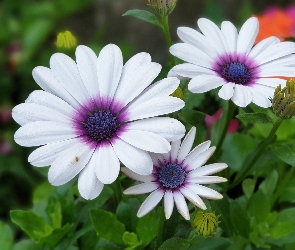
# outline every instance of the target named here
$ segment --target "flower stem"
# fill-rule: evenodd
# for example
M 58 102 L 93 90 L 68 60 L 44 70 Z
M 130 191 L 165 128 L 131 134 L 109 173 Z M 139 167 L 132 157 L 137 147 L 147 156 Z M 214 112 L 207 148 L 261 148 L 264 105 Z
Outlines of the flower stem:
M 214 156 L 217 160 L 220 156 L 221 152 L 221 148 L 227 132 L 230 122 L 233 117 L 236 106 L 235 105 L 232 101 L 228 101 L 227 103 L 227 107 L 223 107 L 223 114 L 220 120 L 213 126 L 212 131 L 212 144 L 216 146 L 216 150 L 214 154 Z
M 270 143 L 277 130 L 281 124 L 283 120 L 284 119 L 279 118 L 278 119 L 274 124 L 272 129 L 266 139 L 261 142 L 248 156 L 244 162 L 242 169 L 239 171 L 234 181 L 229 187 L 229 190 L 237 185 L 253 170 L 254 166 L 258 159 L 259 159 Z
M 163 16 L 161 17 L 162 27 L 163 32 L 165 36 L 167 47 L 168 45 L 168 49 L 172 46 L 172 42 L 170 33 L 169 29 L 168 14 L 167 16 Z M 170 58 L 169 65 L 170 63 L 170 67 L 172 67 L 176 65 L 174 56 L 171 54 L 169 54 Z

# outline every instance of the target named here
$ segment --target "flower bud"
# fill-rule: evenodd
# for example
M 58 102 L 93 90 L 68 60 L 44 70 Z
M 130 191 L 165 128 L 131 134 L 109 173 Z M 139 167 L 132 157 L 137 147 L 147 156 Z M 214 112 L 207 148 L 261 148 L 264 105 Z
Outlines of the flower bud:
M 61 49 L 72 49 L 76 48 L 77 44 L 77 40 L 75 36 L 69 31 L 63 31 L 65 32 L 60 32 L 57 37 L 56 46 Z
M 174 9 L 178 0 L 148 0 L 149 4 L 154 10 L 157 13 L 161 16 L 166 16 L 170 14 Z
M 282 90 L 280 85 L 275 89 L 274 96 L 272 100 L 273 112 L 279 117 L 283 119 L 288 119 L 294 116 L 295 112 L 295 103 L 294 99 L 295 87 L 295 79 L 290 79 L 292 80 L 287 81 L 286 85 Z
M 193 221 L 193 225 L 197 233 L 201 236 L 206 238 L 207 237 L 211 236 L 215 233 L 219 223 L 218 219 L 220 216 L 221 215 L 216 216 L 215 213 L 211 212 L 206 212 L 198 211 Z

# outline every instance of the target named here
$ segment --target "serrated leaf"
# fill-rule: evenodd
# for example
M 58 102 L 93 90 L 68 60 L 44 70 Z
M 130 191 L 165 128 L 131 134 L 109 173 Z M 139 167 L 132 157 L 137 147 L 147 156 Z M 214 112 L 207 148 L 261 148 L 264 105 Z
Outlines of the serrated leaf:
M 122 237 L 125 231 L 125 225 L 118 220 L 115 215 L 109 212 L 102 210 L 98 209 L 96 210 L 92 209 L 91 211 L 90 209 L 91 219 L 93 224 L 96 232 L 98 236 L 116 244 L 124 244 Z
M 292 166 L 295 166 L 295 154 L 292 150 L 288 145 L 280 144 L 274 144 L 270 146 L 273 152 L 274 153 L 283 161 L 288 164 Z
M 148 11 L 135 9 L 133 10 L 129 10 L 122 15 L 123 16 L 131 16 L 144 21 L 155 25 L 161 28 L 162 28 L 162 25 L 157 17 L 152 13 Z
M 180 238 L 175 237 L 167 240 L 159 247 L 159 250 L 180 250 L 178 249 L 184 250 L 189 248 L 190 246 L 190 244 L 188 240 Z
M 245 114 L 240 114 L 235 117 L 244 122 L 253 123 L 253 124 L 258 123 L 274 123 L 272 119 L 267 115 L 262 113 L 243 113 Z
M 204 122 L 206 116 L 207 115 L 203 113 L 195 110 L 186 110 L 179 113 L 178 116 L 180 120 L 190 124 L 190 125 L 195 126 L 196 126 Z
M 11 210 L 10 213 L 11 220 L 21 228 L 32 240 L 36 240 L 37 241 L 42 238 L 46 236 L 50 235 L 53 230 L 53 228 L 46 223 L 42 217 L 38 216 L 30 211 L 16 210 Z
M 138 238 L 136 234 L 132 232 L 125 232 L 122 237 L 125 244 L 130 246 L 127 248 L 125 248 L 125 250 L 129 250 L 138 249 L 137 247 L 141 245 L 141 242 L 138 241 Z

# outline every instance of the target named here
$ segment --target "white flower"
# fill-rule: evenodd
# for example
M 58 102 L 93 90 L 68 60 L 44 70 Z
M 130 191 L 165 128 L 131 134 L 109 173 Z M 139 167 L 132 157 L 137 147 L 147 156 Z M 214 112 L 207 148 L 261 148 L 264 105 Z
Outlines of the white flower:
M 179 140 L 172 142 L 170 152 L 164 155 L 156 154 L 151 154 L 153 160 L 154 166 L 152 174 L 146 176 L 142 176 L 135 173 L 126 168 L 122 168 L 122 171 L 129 177 L 142 183 L 124 190 L 124 194 L 140 194 L 152 192 L 146 199 L 141 206 L 137 214 L 140 218 L 152 210 L 160 201 L 164 196 L 164 208 L 166 219 L 169 219 L 172 213 L 175 201 L 177 209 L 182 216 L 188 220 L 190 217 L 187 205 L 184 198 L 185 197 L 196 206 L 202 209 L 207 209 L 200 196 L 210 199 L 221 199 L 222 195 L 211 189 L 199 184 L 207 184 L 225 182 L 227 179 L 216 176 L 207 176 L 227 168 L 227 165 L 223 163 L 217 163 L 203 166 L 213 153 L 216 147 L 210 147 L 210 141 L 207 141 L 197 146 L 190 152 L 192 146 L 194 141 L 196 130 L 194 126 L 180 145 L 181 141 Z
M 50 58 L 50 68 L 42 67 L 36 67 L 33 71 L 33 76 L 38 85 L 46 91 L 38 90 L 31 93 L 25 103 L 16 106 L 13 110 L 13 118 L 22 126 L 15 134 L 15 141 L 19 144 L 26 147 L 41 146 L 31 153 L 28 160 L 33 165 L 39 167 L 51 165 L 48 175 L 50 183 L 57 186 L 66 183 L 79 174 L 78 187 L 81 194 L 85 199 L 93 199 L 98 196 L 105 184 L 113 183 L 118 176 L 120 168 L 120 161 L 134 172 L 141 174 L 150 174 L 153 166 L 152 161 L 147 151 L 162 153 L 170 151 L 169 141 L 178 140 L 185 134 L 185 128 L 179 121 L 166 117 L 153 117 L 176 111 L 184 107 L 184 102 L 180 99 L 169 96 L 179 85 L 179 80 L 175 78 L 168 78 L 149 86 L 159 73 L 161 69 L 160 65 L 151 61 L 150 55 L 146 53 L 139 53 L 134 56 L 123 65 L 122 53 L 116 45 L 111 44 L 104 47 L 98 56 L 89 48 L 85 46 L 79 46 L 76 50 L 76 62 L 64 54 L 56 53 Z
M 236 27 L 231 22 L 227 21 L 222 22 L 221 26 L 221 30 L 212 22 L 208 19 L 202 18 L 198 20 L 198 26 L 203 34 L 193 29 L 185 27 L 181 27 L 177 30 L 179 38 L 185 43 L 180 43 L 173 45 L 170 49 L 171 54 L 187 62 L 176 66 L 169 72 L 169 76 L 175 76 L 187 78 L 191 78 L 188 87 L 191 92 L 196 93 L 202 93 L 216 88 L 222 86 L 218 94 L 220 98 L 227 100 L 231 99 L 237 106 L 244 107 L 252 102 L 261 107 L 268 107 L 272 105 L 268 97 L 272 97 L 275 89 L 280 84 L 285 86 L 285 80 L 279 78 L 280 76 L 295 77 L 295 55 L 291 55 L 295 50 L 295 44 L 292 42 L 280 42 L 279 38 L 271 37 L 263 40 L 252 48 L 259 29 L 258 19 L 252 16 L 244 24 L 238 34 Z

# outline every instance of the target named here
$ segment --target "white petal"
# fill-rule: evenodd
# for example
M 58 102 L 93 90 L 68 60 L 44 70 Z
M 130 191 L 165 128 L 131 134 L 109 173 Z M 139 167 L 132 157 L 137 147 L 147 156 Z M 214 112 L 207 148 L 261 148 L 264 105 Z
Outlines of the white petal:
M 249 87 L 250 93 L 251 91 L 252 98 L 252 102 L 256 104 L 258 106 L 263 107 L 261 108 L 266 108 L 271 107 L 272 104 L 270 100 L 266 95 L 259 92 L 254 88 Z
M 280 76 L 287 77 L 294 77 L 295 75 L 295 67 L 284 67 L 279 66 L 275 67 L 272 67 L 262 68 L 259 75 L 261 77 L 276 77 Z
M 191 92 L 196 93 L 203 93 L 216 88 L 225 84 L 225 82 L 221 77 L 214 75 L 199 75 L 192 79 L 189 83 L 188 88 Z
M 248 55 L 253 45 L 259 30 L 259 26 L 258 19 L 255 17 L 251 17 L 245 22 L 241 28 L 238 36 L 237 45 L 237 51 L 238 53 L 242 53 Z
M 180 190 L 183 195 L 196 206 L 204 210 L 206 209 L 206 206 L 201 198 L 194 192 L 190 189 L 186 187 L 182 188 L 180 189 L 182 190 Z
M 170 160 L 173 162 L 177 159 L 177 157 L 181 143 L 181 142 L 180 138 L 179 140 L 173 141 L 171 144 Z
M 119 83 L 122 72 L 123 64 L 123 60 L 122 53 L 119 47 L 113 44 L 109 44 L 102 49 L 98 57 L 97 64 L 97 75 L 100 95 L 103 97 L 107 97 L 112 98 L 114 95 L 116 90 Z
M 286 80 L 277 78 L 258 78 L 256 81 L 256 83 L 262 85 L 270 87 L 274 89 L 281 84 L 281 86 L 285 86 L 286 82 Z
M 231 82 L 227 82 L 229 83 L 224 84 L 221 88 L 218 93 L 219 97 L 225 100 L 227 100 L 231 99 L 234 93 L 234 90 L 235 84 Z
M 69 139 L 71 140 L 57 141 L 59 142 L 50 143 L 38 148 L 31 153 L 28 158 L 28 160 L 33 166 L 40 167 L 51 165 L 61 152 L 66 149 L 73 146 L 74 145 L 76 145 L 81 142 L 77 139 Z
M 135 103 L 133 103 L 129 106 L 127 106 L 128 110 L 129 117 L 129 121 L 157 116 L 174 112 L 184 107 L 185 104 L 181 99 L 170 96 L 165 96 L 167 97 L 160 97 L 151 99 L 143 103 L 140 103 L 135 106 Z
M 190 79 L 196 77 L 196 76 L 205 74 L 206 75 L 215 75 L 215 72 L 211 69 L 188 63 L 183 63 L 175 66 L 169 71 L 168 76 L 175 76 L 179 77 L 180 76 L 184 78 L 188 78 Z
M 200 29 L 207 39 L 208 41 L 215 49 L 220 55 L 224 54 L 226 52 L 225 45 L 224 37 L 217 25 L 208 19 L 204 18 L 200 18 L 197 23 Z
M 150 175 L 140 175 L 135 173 L 129 169 L 125 167 L 122 167 L 121 170 L 125 175 L 134 180 L 144 182 L 149 182 L 153 181 L 154 178 Z
M 110 184 L 114 182 L 117 178 L 119 174 L 120 168 L 120 164 L 119 160 L 112 147 L 108 142 L 107 144 L 103 144 L 98 147 L 95 151 L 93 155 L 94 160 L 92 160 L 96 163 L 95 172 L 97 177 L 102 183 L 106 184 Z
M 204 52 L 208 55 L 213 58 L 217 57 L 218 55 L 217 51 L 212 47 L 210 46 L 208 46 L 208 41 L 204 35 L 203 35 L 199 32 L 191 28 L 185 27 L 180 27 L 177 29 L 177 33 L 180 39 L 184 42 L 192 45 L 196 47 Z
M 192 184 L 190 186 L 195 193 L 202 197 L 204 197 L 208 199 L 222 199 L 223 196 L 219 193 L 212 189 L 198 184 Z
M 73 60 L 68 56 L 64 54 L 58 53 L 56 53 L 51 56 L 50 61 L 50 67 L 55 77 L 64 88 L 65 89 L 81 104 L 85 104 L 85 101 L 89 100 L 89 95 L 82 81 L 76 64 L 74 60 Z
M 291 54 L 294 53 L 295 53 L 295 44 L 292 42 L 280 42 L 280 43 L 270 46 L 256 57 L 255 60 L 259 65 L 266 63 Z
M 75 109 L 70 105 L 66 102 L 60 98 L 48 92 L 41 90 L 34 90 L 28 97 L 25 102 L 28 103 L 33 103 L 41 105 L 46 107 L 51 108 L 69 117 L 71 117 L 75 111 Z
M 127 189 L 123 192 L 125 194 L 134 195 L 148 193 L 153 191 L 157 189 L 159 187 L 153 182 L 145 182 L 147 183 L 142 183 L 131 187 Z
M 92 200 L 96 198 L 101 192 L 103 188 L 104 184 L 98 180 L 95 174 L 94 169 L 96 166 L 96 162 L 92 162 L 92 157 L 89 162 L 86 166 L 80 173 L 78 179 L 78 188 L 79 192 L 84 199 L 88 200 Z
M 249 91 L 247 86 L 243 86 L 236 84 L 235 87 L 234 93 L 232 98 L 231 99 L 237 106 L 241 107 L 245 107 L 249 104 L 251 103 L 252 99 L 251 92 Z
M 190 218 L 190 216 L 187 205 L 183 196 L 180 192 L 174 192 L 173 194 L 175 203 L 178 211 L 186 220 L 189 220 Z
M 97 71 L 96 66 L 97 68 L 97 57 L 95 53 L 89 48 L 87 46 L 81 45 L 77 47 L 76 52 L 76 60 L 79 73 L 82 80 L 86 89 L 87 89 L 88 93 L 93 99 L 98 97 L 99 92 L 99 88 L 98 84 Z
M 173 193 L 170 191 L 166 191 L 164 195 L 164 210 L 166 219 L 169 219 L 171 217 L 173 210 L 174 204 Z
M 152 160 L 147 152 L 140 149 L 134 147 L 129 144 L 118 138 L 114 141 L 112 141 L 112 145 L 116 154 L 121 162 L 128 168 L 132 170 L 134 172 L 138 174 L 147 175 L 151 174 L 153 166 Z
M 189 173 L 190 177 L 203 176 L 210 175 L 219 172 L 228 167 L 227 164 L 223 163 L 213 163 L 215 164 L 210 164 L 196 169 L 192 171 Z
M 179 43 L 171 46 L 169 50 L 171 54 L 181 59 L 186 62 L 187 62 L 203 67 L 210 69 L 211 67 L 211 62 L 213 59 L 206 54 L 201 50 L 192 45 L 184 43 Z
M 202 143 L 195 147 L 188 155 L 185 159 L 183 165 L 186 166 L 184 165 L 189 165 L 192 161 L 202 153 L 208 149 L 210 147 L 211 141 L 206 141 Z
M 291 68 L 295 66 L 295 54 L 291 54 L 278 59 L 279 60 L 274 60 L 267 63 L 263 64 L 259 66 L 259 70 L 269 69 L 270 70 L 278 67 L 283 70 L 286 69 Z
M 252 90 L 250 91 L 253 92 L 255 91 L 264 96 L 267 98 L 272 98 L 274 93 L 275 88 L 259 84 L 256 84 L 248 88 Z
M 208 161 L 208 160 L 213 154 L 216 148 L 214 145 L 213 147 L 211 147 L 205 151 L 201 153 L 191 161 L 189 165 L 187 166 L 186 171 L 190 171 L 196 169 L 200 167 Z
M 115 99 L 127 104 L 130 102 L 140 94 L 145 88 L 151 84 L 153 80 L 157 77 L 161 70 L 161 65 L 157 63 L 151 62 L 152 63 L 145 64 L 139 67 L 134 71 L 130 72 L 128 70 L 128 74 L 124 72 L 124 68 L 123 71 L 124 77 L 121 78 L 118 89 L 116 93 Z
M 153 209 L 161 200 L 164 194 L 164 192 L 156 190 L 157 191 L 152 192 L 145 200 L 142 204 L 137 214 L 138 217 L 141 217 L 145 215 Z
M 181 162 L 184 160 L 190 151 L 192 147 L 193 143 L 195 139 L 196 129 L 196 127 L 192 127 L 182 142 L 182 143 L 179 150 L 177 157 L 178 161 Z
M 144 119 L 132 122 L 128 124 L 128 130 L 140 130 L 152 132 L 164 138 L 169 141 L 174 141 L 180 139 L 184 136 L 185 130 L 185 128 L 182 123 L 175 119 L 166 117 L 154 117 L 152 118 Z
M 77 137 L 73 130 L 70 126 L 65 124 L 47 121 L 37 121 L 25 125 L 17 130 L 14 136 L 15 141 L 20 145 L 27 147 L 43 145 L 49 143 L 69 139 Z
M 48 175 L 48 179 L 51 184 L 55 186 L 59 186 L 65 184 L 76 176 L 85 166 L 89 161 L 93 153 L 94 149 L 90 150 L 90 148 L 86 145 L 78 144 L 66 150 L 61 154 L 58 157 L 52 164 L 49 170 Z
M 148 131 L 134 130 L 129 130 L 117 136 L 120 138 L 131 145 L 137 148 L 148 151 L 156 153 L 166 153 L 170 151 L 171 147 L 168 141 L 162 137 L 154 133 Z
M 16 106 L 12 109 L 12 116 L 13 118 L 18 124 L 23 125 L 33 122 L 38 121 L 48 121 L 59 122 L 67 124 L 70 126 L 70 118 L 59 112 L 55 110 L 38 104 L 30 103 L 23 103 Z
M 222 177 L 216 176 L 195 176 L 197 177 L 192 177 L 188 179 L 188 182 L 199 184 L 206 184 L 219 183 L 226 182 L 227 180 L 227 179 Z
M 168 77 L 151 85 L 147 88 L 131 103 L 130 102 L 130 106 L 135 106 L 141 103 L 149 100 L 155 98 L 168 96 L 174 92 L 176 90 L 180 83 L 179 79 L 175 77 Z
M 78 103 L 73 97 L 58 81 L 54 76 L 52 72 L 49 68 L 39 66 L 35 68 L 34 67 L 32 74 L 34 79 L 39 86 L 46 91 L 51 93 L 61 98 L 74 107 L 78 107 L 79 105 Z
M 228 21 L 224 21 L 221 25 L 221 31 L 224 37 L 225 41 L 225 48 L 227 52 L 231 53 L 236 52 L 237 44 L 238 33 L 236 28 L 232 23 Z
M 256 57 L 266 49 L 272 45 L 279 43 L 281 43 L 280 42 L 279 38 L 273 36 L 268 38 L 267 38 L 263 40 L 256 44 L 250 52 L 248 56 L 255 59 Z

